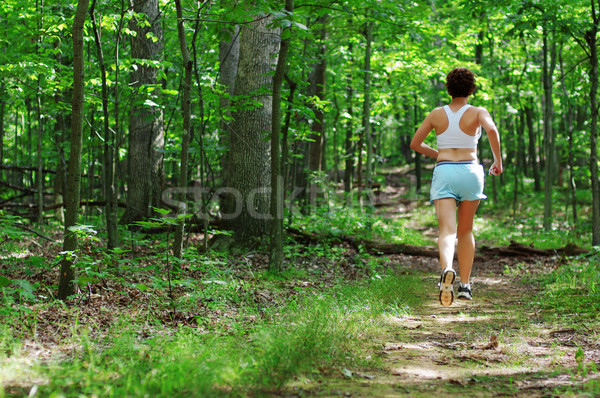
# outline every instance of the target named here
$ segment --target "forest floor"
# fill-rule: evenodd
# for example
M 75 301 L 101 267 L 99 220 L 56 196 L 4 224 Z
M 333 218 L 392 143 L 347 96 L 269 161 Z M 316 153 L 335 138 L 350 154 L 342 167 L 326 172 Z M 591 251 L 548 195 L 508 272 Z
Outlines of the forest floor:
M 365 354 L 381 358 L 380 365 L 372 369 L 346 369 L 318 382 L 299 382 L 287 389 L 289 396 L 341 397 L 395 397 L 400 396 L 423 397 L 456 395 L 462 397 L 505 397 L 594 396 L 593 392 L 584 393 L 584 385 L 599 382 L 600 376 L 597 367 L 600 362 L 600 337 L 597 325 L 573 324 L 567 315 L 558 318 L 539 308 L 537 287 L 523 280 L 523 276 L 543 273 L 558 265 L 557 259 L 529 258 L 527 264 L 520 259 L 482 258 L 475 264 L 474 298 L 472 302 L 457 299 L 451 307 L 442 307 L 437 300 L 438 264 L 431 259 L 398 256 L 390 261 L 419 273 L 430 288 L 418 293 L 421 305 L 415 306 L 409 316 L 387 318 L 387 339 L 375 342 L 374 348 Z
M 600 392 L 600 319 L 598 315 L 584 316 L 575 308 L 548 306 L 545 278 L 571 261 L 560 256 L 505 256 L 479 251 L 475 258 L 472 282 L 474 301 L 456 301 L 451 307 L 442 307 L 436 299 L 440 265 L 435 257 L 399 254 L 385 255 L 359 253 L 349 242 L 297 243 L 289 248 L 287 275 L 275 276 L 267 273 L 267 255 L 256 252 L 203 256 L 192 253 L 186 260 L 185 272 L 168 288 L 164 268 L 165 236 L 132 235 L 132 250 L 110 258 L 97 241 L 85 242 L 80 273 L 89 277 L 81 282 L 82 292 L 66 305 L 51 299 L 57 278 L 56 255 L 60 249 L 60 230 L 48 228 L 51 244 L 31 236 L 8 240 L 0 249 L 0 339 L 0 396 L 230 396 L 341 397 L 423 397 L 456 395 L 462 397 L 513 397 L 598 396 Z M 378 206 L 379 216 L 403 219 L 402 223 L 433 243 L 437 232 L 433 223 L 418 221 L 416 215 L 433 211 L 406 193 L 407 186 L 399 173 L 391 173 L 378 199 L 388 206 Z M 373 278 L 388 273 L 395 277 L 390 286 L 405 286 L 407 291 L 389 291 L 383 313 L 374 311 L 361 318 L 361 311 L 375 302 L 366 297 L 370 291 L 357 291 L 351 301 L 337 301 L 343 290 L 371 289 Z M 309 307 L 325 299 L 325 314 Z M 313 334 L 309 326 L 320 315 L 320 329 Z M 189 245 L 199 247 L 200 234 L 192 234 Z M 570 295 L 585 304 L 576 285 Z M 350 350 L 335 358 L 330 353 L 341 348 Z M 304 357 L 320 349 L 318 358 L 306 361 Z M 353 348 L 345 346 L 347 328 Z M 113 269 L 107 268 L 107 260 L 119 265 Z M 266 372 L 273 378 L 261 381 Z M 320 338 L 323 344 L 310 345 Z

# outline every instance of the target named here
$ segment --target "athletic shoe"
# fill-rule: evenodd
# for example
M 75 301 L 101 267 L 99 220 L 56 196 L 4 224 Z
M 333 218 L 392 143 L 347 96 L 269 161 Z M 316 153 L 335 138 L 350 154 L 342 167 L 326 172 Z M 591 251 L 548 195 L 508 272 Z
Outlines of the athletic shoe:
M 464 284 L 460 283 L 458 289 L 457 298 L 459 299 L 468 300 L 472 300 L 472 293 L 470 288 L 470 284 L 462 285 Z
M 455 271 L 450 268 L 446 268 L 442 273 L 440 279 L 439 297 L 439 301 L 442 306 L 450 306 L 453 302 L 454 298 L 453 287 L 453 283 L 455 279 L 456 275 Z

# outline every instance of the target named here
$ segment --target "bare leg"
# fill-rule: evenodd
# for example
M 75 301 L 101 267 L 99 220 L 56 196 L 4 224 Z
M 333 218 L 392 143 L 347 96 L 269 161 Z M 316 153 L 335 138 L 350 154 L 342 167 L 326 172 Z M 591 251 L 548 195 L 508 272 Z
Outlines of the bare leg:
M 460 281 L 464 284 L 469 283 L 473 263 L 475 248 L 475 242 L 473 234 L 473 224 L 474 216 L 480 202 L 478 199 L 474 201 L 461 201 L 458 207 L 458 219 L 457 236 L 458 240 L 457 247 L 457 251 L 460 274 Z
M 442 198 L 434 201 L 436 212 L 438 219 L 439 230 L 438 245 L 440 263 L 442 270 L 448 268 L 452 268 L 453 261 L 455 250 L 455 244 L 457 233 L 456 211 L 457 209 L 455 198 Z

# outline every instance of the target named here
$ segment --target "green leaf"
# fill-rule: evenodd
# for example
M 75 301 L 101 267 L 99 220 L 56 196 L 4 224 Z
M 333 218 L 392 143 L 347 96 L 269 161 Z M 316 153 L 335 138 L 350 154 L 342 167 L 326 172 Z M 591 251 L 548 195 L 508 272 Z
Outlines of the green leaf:
M 24 280 L 14 280 L 13 283 L 14 284 L 20 287 L 21 289 L 19 293 L 24 297 L 28 299 L 34 299 L 35 297 L 33 293 L 35 289 L 28 281 Z
M 12 283 L 12 280 L 4 276 L 0 275 L 0 288 L 3 288 L 7 286 Z
M 146 221 L 135 221 L 134 224 L 136 224 L 142 227 L 147 228 L 159 227 L 160 226 L 164 224 L 162 222 Z
M 293 26 L 294 25 L 302 30 L 307 31 L 308 31 L 308 26 L 307 28 L 304 24 L 297 22 L 293 22 Z
M 165 209 L 161 208 L 153 207 L 153 210 L 158 213 L 162 215 L 166 215 L 170 213 L 172 211 L 169 209 Z
M 139 290 L 144 292 L 150 289 L 149 288 L 147 285 L 146 285 L 142 283 L 137 283 L 133 285 L 133 287 L 139 289 Z

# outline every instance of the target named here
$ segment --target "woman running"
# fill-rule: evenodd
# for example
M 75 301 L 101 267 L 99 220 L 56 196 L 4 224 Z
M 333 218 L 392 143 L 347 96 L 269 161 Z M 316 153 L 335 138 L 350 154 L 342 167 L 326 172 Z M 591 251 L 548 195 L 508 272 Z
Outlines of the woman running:
M 481 199 L 488 197 L 483 194 L 484 180 L 484 171 L 477 159 L 477 146 L 482 127 L 486 132 L 493 154 L 494 161 L 489 170 L 489 174 L 500 175 L 503 171 L 499 134 L 497 128 L 488 111 L 482 107 L 474 107 L 468 104 L 469 97 L 476 89 L 474 73 L 465 68 L 455 68 L 446 76 L 446 88 L 452 99 L 449 105 L 432 110 L 417 130 L 411 142 L 411 149 L 437 160 L 431 184 L 430 198 L 435 207 L 439 228 L 438 246 L 440 263 L 442 268 L 439 286 L 439 300 L 442 306 L 450 306 L 454 299 L 453 283 L 456 277 L 453 265 L 455 242 L 459 266 L 460 280 L 457 297 L 461 299 L 472 300 L 470 277 L 474 258 L 475 242 L 472 230 L 474 216 Z M 431 131 L 435 131 L 437 142 L 437 150 L 423 142 Z

